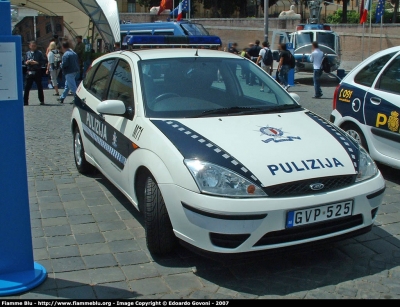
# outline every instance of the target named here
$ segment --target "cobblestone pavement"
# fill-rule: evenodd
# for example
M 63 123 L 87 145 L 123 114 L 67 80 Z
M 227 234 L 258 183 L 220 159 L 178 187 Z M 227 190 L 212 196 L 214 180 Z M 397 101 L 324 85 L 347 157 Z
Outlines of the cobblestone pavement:
M 8 298 L 32 299 L 41 298 L 45 299 L 62 298 L 76 299 L 153 298 L 176 299 L 183 298 L 204 299 L 251 298 L 345 299 L 354 298 L 373 299 L 400 298 L 400 171 L 379 165 L 386 180 L 387 189 L 373 229 L 370 233 L 313 250 L 281 253 L 277 255 L 255 256 L 246 259 L 228 260 L 221 259 L 213 260 L 199 256 L 182 247 L 168 257 L 154 257 L 147 250 L 144 235 L 143 220 L 140 214 L 134 210 L 126 198 L 104 177 L 99 172 L 87 177 L 78 173 L 73 162 L 72 138 L 69 126 L 72 98 L 67 98 L 64 105 L 57 103 L 50 90 L 45 90 L 46 106 L 40 106 L 35 91 L 31 92 L 31 106 L 24 107 L 29 194 L 33 245 L 35 260 L 47 268 L 48 277 L 42 285 L 28 292 Z M 337 82 L 325 76 L 322 82 L 325 99 L 315 100 L 309 99 L 313 94 L 311 75 L 298 75 L 296 85 L 289 90 L 300 94 L 304 106 L 326 117 L 330 114 L 333 92 Z

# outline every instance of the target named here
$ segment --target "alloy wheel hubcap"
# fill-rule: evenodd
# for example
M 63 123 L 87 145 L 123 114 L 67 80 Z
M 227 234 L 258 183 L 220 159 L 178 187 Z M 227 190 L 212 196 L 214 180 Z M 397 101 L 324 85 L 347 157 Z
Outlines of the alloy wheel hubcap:
M 354 138 L 357 142 L 361 144 L 361 138 L 358 132 L 354 130 L 348 130 L 347 133 Z
M 81 157 L 82 149 L 82 145 L 80 139 L 80 134 L 78 133 L 75 134 L 74 144 L 75 154 L 75 158 L 77 165 L 81 165 L 82 161 L 82 155 Z

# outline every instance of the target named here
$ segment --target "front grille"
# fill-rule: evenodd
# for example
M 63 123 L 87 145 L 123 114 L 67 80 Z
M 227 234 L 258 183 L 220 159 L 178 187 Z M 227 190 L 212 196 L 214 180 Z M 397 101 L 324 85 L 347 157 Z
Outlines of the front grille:
M 300 181 L 286 183 L 267 187 L 262 189 L 271 197 L 283 197 L 300 196 L 313 194 L 322 193 L 339 189 L 349 186 L 355 182 L 356 176 L 354 175 L 344 175 L 342 176 L 337 176 L 317 178 Z M 309 186 L 316 183 L 321 183 L 325 186 L 320 190 L 315 191 Z
M 326 221 L 311 224 L 302 226 L 299 226 L 282 230 L 268 233 L 261 238 L 254 246 L 261 246 L 285 243 L 289 242 L 293 242 L 306 239 L 319 237 L 322 236 L 349 229 L 357 226 L 362 225 L 363 221 L 362 214 Z

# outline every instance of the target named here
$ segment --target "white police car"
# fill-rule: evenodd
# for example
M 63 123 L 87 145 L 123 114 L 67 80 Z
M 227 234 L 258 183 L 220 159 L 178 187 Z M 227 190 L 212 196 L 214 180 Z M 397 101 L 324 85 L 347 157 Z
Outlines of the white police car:
M 399 121 L 400 107 L 400 45 L 376 53 L 362 62 L 347 75 L 336 88 L 333 101 L 333 110 L 329 120 L 346 131 L 358 141 L 369 153 L 373 159 L 381 163 L 400 169 L 400 125 Z
M 116 52 L 108 54 L 96 60 L 78 89 L 71 121 L 76 166 L 83 174 L 94 165 L 132 202 L 133 206 L 144 213 L 147 244 L 151 253 L 168 253 L 179 240 L 203 251 L 221 253 L 237 253 L 279 248 L 363 233 L 370 230 L 383 197 L 385 182 L 373 161 L 357 142 L 323 118 L 303 108 L 272 78 L 254 63 L 231 53 L 201 49 L 174 48 Z M 251 72 L 265 85 L 262 93 L 258 87 L 247 85 L 243 76 Z

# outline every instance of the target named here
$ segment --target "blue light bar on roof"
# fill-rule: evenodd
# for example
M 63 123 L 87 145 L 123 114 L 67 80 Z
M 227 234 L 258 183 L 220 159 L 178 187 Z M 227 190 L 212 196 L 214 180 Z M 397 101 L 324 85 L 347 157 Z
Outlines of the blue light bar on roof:
M 155 46 L 159 45 L 164 46 L 179 46 L 183 45 L 190 46 L 197 46 L 201 45 L 214 46 L 220 46 L 222 43 L 221 39 L 217 36 L 186 36 L 164 35 L 127 35 L 125 38 L 125 44 L 133 46 Z
M 331 30 L 331 27 L 329 25 L 321 24 L 304 24 L 304 26 L 303 30 Z

